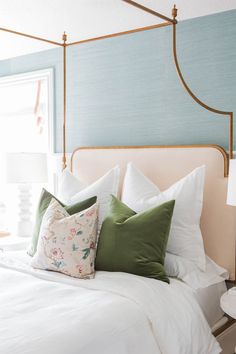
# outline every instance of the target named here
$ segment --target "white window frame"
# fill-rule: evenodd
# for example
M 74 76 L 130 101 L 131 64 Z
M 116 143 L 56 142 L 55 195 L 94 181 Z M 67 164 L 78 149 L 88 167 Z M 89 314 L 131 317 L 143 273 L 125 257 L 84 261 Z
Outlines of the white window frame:
M 16 74 L 0 77 L 0 86 L 8 86 L 14 84 L 28 82 L 45 78 L 48 80 L 48 152 L 53 154 L 55 151 L 54 116 L 54 96 L 53 87 L 54 75 L 53 68 L 46 68 L 48 69 L 39 70 Z

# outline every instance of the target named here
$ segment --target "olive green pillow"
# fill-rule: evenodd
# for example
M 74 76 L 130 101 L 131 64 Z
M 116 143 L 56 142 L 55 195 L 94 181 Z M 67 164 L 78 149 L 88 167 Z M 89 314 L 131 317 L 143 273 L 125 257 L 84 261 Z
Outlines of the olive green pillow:
M 112 271 L 119 272 L 126 272 L 146 277 L 158 279 L 168 283 L 169 281 L 164 269 L 164 261 L 167 243 L 175 201 L 173 200 L 143 212 L 137 214 L 127 206 L 112 195 L 108 213 L 102 225 L 98 245 L 96 259 L 96 270 Z
M 96 203 L 97 197 L 93 197 L 69 206 L 67 206 L 61 202 L 50 193 L 47 190 L 43 189 L 41 193 L 38 206 L 36 212 L 35 223 L 32 236 L 31 243 L 28 249 L 28 254 L 32 256 L 36 253 L 39 235 L 41 225 L 43 217 L 50 203 L 52 198 L 56 199 L 66 210 L 70 215 L 72 215 L 79 212 L 84 210 Z

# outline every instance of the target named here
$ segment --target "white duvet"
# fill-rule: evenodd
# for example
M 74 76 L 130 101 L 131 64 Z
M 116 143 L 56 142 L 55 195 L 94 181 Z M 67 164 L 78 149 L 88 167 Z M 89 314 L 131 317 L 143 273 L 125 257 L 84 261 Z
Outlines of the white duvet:
M 19 251 L 13 252 L 0 253 L 0 354 L 161 354 L 219 354 L 221 350 L 217 342 L 213 336 L 199 306 L 189 288 L 178 280 L 172 280 L 170 285 L 163 282 L 123 273 L 97 272 L 94 280 L 80 280 L 72 278 L 53 272 L 34 270 L 28 265 L 29 257 Z

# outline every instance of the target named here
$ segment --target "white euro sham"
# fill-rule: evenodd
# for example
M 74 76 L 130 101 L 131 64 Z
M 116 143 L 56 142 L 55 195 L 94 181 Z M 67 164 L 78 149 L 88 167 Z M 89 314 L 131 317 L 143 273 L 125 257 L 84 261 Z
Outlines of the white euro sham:
M 132 163 L 128 163 L 123 186 L 122 201 L 136 212 L 140 212 L 161 204 L 170 200 L 175 200 L 175 205 L 167 247 L 167 252 L 183 257 L 195 263 L 201 270 L 205 270 L 206 265 L 205 254 L 202 236 L 200 228 L 200 219 L 202 210 L 205 169 L 205 165 L 197 168 L 186 176 L 172 185 L 168 189 L 161 191 L 139 170 Z
M 97 201 L 99 205 L 98 222 L 98 231 L 100 230 L 101 226 L 106 214 L 108 205 L 110 201 L 111 194 L 117 196 L 119 184 L 120 169 L 118 165 L 117 165 L 97 180 L 91 184 L 87 186 L 70 172 L 67 169 L 64 173 L 62 177 L 62 182 L 59 189 L 58 198 L 60 200 L 67 205 L 71 205 L 77 203 L 90 197 L 97 196 Z

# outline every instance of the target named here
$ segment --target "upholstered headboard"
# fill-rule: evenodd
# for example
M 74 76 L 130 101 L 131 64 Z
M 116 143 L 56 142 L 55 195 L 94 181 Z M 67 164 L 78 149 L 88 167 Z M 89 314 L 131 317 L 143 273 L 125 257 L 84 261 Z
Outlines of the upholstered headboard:
M 236 208 L 226 205 L 227 179 L 224 174 L 226 159 L 224 150 L 216 146 L 182 146 L 177 147 L 173 146 L 165 147 L 155 146 L 139 147 L 104 147 L 82 148 L 77 149 L 73 152 L 71 160 L 71 168 L 74 174 L 87 182 L 92 182 L 101 176 L 111 168 L 119 163 L 121 170 L 121 175 L 120 194 L 121 192 L 123 179 L 127 162 L 131 161 L 161 189 L 165 189 L 179 179 L 183 177 L 197 167 L 202 165 L 206 165 L 206 175 L 203 210 L 201 220 L 201 225 L 206 253 L 217 263 L 230 271 L 230 279 L 235 279 Z

